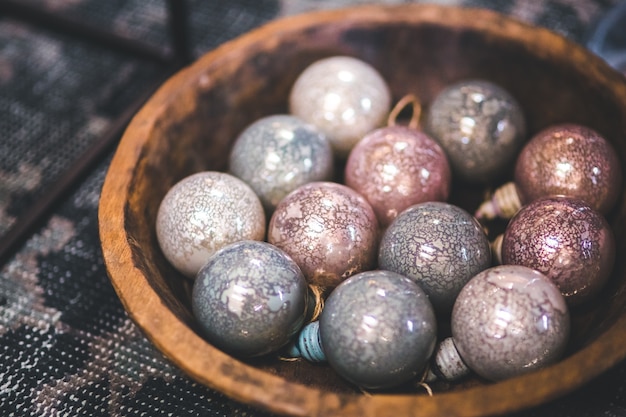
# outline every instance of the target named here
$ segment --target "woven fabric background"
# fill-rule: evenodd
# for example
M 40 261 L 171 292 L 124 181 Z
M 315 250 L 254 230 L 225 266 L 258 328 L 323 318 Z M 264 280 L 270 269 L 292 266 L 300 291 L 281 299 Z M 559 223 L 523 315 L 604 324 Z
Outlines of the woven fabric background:
M 127 316 L 107 277 L 101 255 L 97 224 L 99 195 L 112 153 L 92 166 L 89 173 L 46 217 L 44 223 L 0 269 L 0 416 L 261 416 L 270 414 L 236 402 L 189 379 L 158 352 Z M 157 63 L 0 15 L 0 240 L 30 207 L 37 204 L 52 185 L 69 170 L 112 124 L 126 107 L 158 80 L 162 71 Z M 314 10 L 366 3 L 358 0 L 189 0 L 191 50 L 196 57 L 225 41 L 277 17 Z M 22 0 L 32 4 L 168 51 L 171 47 L 166 21 L 168 12 L 164 0 Z M 485 0 L 440 0 L 441 3 L 490 8 L 558 32 L 577 42 L 583 42 L 589 28 L 616 3 L 610 0 L 556 0 L 493 2 Z M 621 364 L 576 392 L 545 405 L 519 413 L 517 417 L 546 416 L 626 416 L 626 363 Z M 378 3 L 401 3 L 389 0 Z

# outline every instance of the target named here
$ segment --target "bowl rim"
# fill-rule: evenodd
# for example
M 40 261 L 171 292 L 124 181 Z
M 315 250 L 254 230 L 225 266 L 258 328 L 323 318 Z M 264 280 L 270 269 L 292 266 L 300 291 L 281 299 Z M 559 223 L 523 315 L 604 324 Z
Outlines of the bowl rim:
M 277 38 L 312 26 L 338 24 L 350 21 L 382 23 L 433 24 L 457 30 L 461 28 L 476 31 L 533 46 L 533 54 L 544 57 L 557 55 L 566 49 L 575 62 L 586 62 L 586 71 L 605 82 L 615 83 L 621 75 L 581 46 L 547 29 L 536 27 L 490 10 L 421 4 L 368 5 L 310 12 L 276 19 L 219 46 L 169 78 L 142 107 L 129 124 L 113 157 L 103 185 L 99 206 L 99 230 L 105 264 L 112 284 L 129 316 L 161 353 L 193 379 L 236 400 L 277 413 L 291 415 L 316 415 L 345 414 L 365 416 L 388 414 L 471 416 L 499 414 L 535 406 L 574 390 L 626 358 L 626 345 L 622 342 L 626 331 L 626 314 L 622 314 L 603 334 L 573 354 L 553 365 L 531 373 L 496 383 L 428 395 L 386 394 L 361 395 L 329 392 L 287 380 L 239 361 L 210 345 L 164 306 L 161 297 L 147 281 L 133 260 L 132 251 L 133 243 L 125 232 L 126 207 L 131 183 L 122 175 L 115 172 L 132 172 L 141 156 L 142 149 L 159 116 L 164 113 L 172 91 L 181 91 L 206 78 L 207 69 L 236 59 L 237 51 L 253 47 L 258 40 Z M 614 94 L 626 105 L 626 82 L 619 78 Z M 563 384 L 548 383 L 559 379 Z

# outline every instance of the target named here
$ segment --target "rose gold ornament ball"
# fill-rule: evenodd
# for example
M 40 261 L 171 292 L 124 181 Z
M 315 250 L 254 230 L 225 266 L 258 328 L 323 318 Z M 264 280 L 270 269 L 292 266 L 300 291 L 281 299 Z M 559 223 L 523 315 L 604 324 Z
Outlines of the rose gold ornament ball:
M 428 201 L 446 201 L 450 193 L 451 181 L 451 170 L 446 156 L 442 148 L 432 139 L 422 131 L 404 126 L 390 126 L 373 131 L 364 137 L 353 149 L 348 158 L 345 170 L 345 183 L 363 195 L 372 206 L 382 226 L 388 226 L 400 212 L 412 205 Z
M 619 160 L 612 145 L 597 132 L 589 128 L 574 124 L 563 124 L 550 127 L 539 132 L 525 145 L 517 159 L 515 170 L 515 182 L 523 205 L 542 197 L 558 195 L 582 199 L 594 209 L 604 214 L 610 211 L 619 196 L 622 180 L 622 172 Z
M 313 182 L 300 187 L 289 194 L 280 202 L 271 218 L 268 230 L 268 242 L 283 250 L 294 259 L 301 269 L 309 284 L 324 287 L 334 287 L 350 276 L 362 271 L 372 269 L 376 259 L 378 239 L 378 223 L 374 211 L 364 197 L 345 185 L 329 182 Z
M 579 305 L 591 299 L 605 286 L 613 269 L 615 256 L 615 241 L 610 227 L 604 217 L 581 200 L 563 197 L 546 197 L 533 201 L 522 208 L 510 221 L 504 233 L 502 244 L 502 259 L 505 264 L 522 265 L 540 271 L 554 282 L 570 305 Z

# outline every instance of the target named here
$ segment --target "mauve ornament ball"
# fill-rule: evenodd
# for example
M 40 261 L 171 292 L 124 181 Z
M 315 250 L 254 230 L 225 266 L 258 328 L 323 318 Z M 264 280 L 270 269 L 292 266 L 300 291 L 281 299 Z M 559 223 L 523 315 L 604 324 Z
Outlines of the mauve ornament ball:
M 539 199 L 523 207 L 510 221 L 504 233 L 501 249 L 501 256 L 504 264 L 524 265 L 542 272 L 556 284 L 570 305 L 579 305 L 591 299 L 604 287 L 609 278 L 613 268 L 615 256 L 615 245 L 613 233 L 603 216 L 581 200 L 562 197 L 549 197 Z
M 482 271 L 469 281 L 461 291 L 452 310 L 451 327 L 454 344 L 465 364 L 477 374 L 489 380 L 499 381 L 526 373 L 553 363 L 560 359 L 568 342 L 570 330 L 570 317 L 567 305 L 558 288 L 542 273 L 524 266 L 512 265 L 501 265 Z
M 228 353 L 241 357 L 249 357 L 262 355 L 276 351 L 288 343 L 300 330 L 305 320 L 308 292 L 308 286 L 297 264 L 283 252 L 268 243 L 256 241 L 242 241 L 227 246 L 216 252 L 199 272 L 192 289 L 192 310 L 203 333 L 212 344 Z
M 347 186 L 331 182 L 314 182 L 302 186 L 292 192 L 281 201 L 272 215 L 268 229 L 268 242 L 275 245 L 290 255 L 300 267 L 310 284 L 322 287 L 334 287 L 350 276 L 362 271 L 370 269 L 375 265 L 378 239 L 378 222 L 373 210 L 365 198 Z
M 432 139 L 422 131 L 403 126 L 390 126 L 370 132 L 354 147 L 348 158 L 345 169 L 345 183 L 363 195 L 373 207 L 381 226 L 385 227 L 391 223 L 401 211 L 414 204 L 429 201 L 446 201 L 449 195 L 452 177 L 447 158 L 442 148 Z
M 379 246 L 378 263 L 380 268 L 396 272 L 409 277 L 421 286 L 428 295 L 436 311 L 448 314 L 460 290 L 477 273 L 491 266 L 491 251 L 489 241 L 481 226 L 474 217 L 460 207 L 445 202 L 425 202 L 410 207 L 401 213 L 384 232 Z
M 435 313 L 424 291 L 410 279 L 389 271 L 366 271 L 348 279 L 335 288 L 326 301 L 320 320 L 320 336 L 326 358 L 333 369 L 343 377 L 361 387 L 368 389 L 382 389 L 399 385 L 416 377 L 423 371 L 435 347 L 437 331 Z
M 381 126 L 387 118 L 391 104 L 391 94 L 387 83 L 373 66 L 359 59 L 346 56 L 334 56 L 314 62 L 301 73 L 293 85 L 289 98 L 290 113 L 314 125 L 327 136 L 336 154 L 341 157 L 346 157 L 354 145 L 367 133 Z
M 523 148 L 516 162 L 514 180 L 523 205 L 542 197 L 560 195 L 581 199 L 602 214 L 608 213 L 614 206 L 621 191 L 622 171 L 619 160 L 612 145 L 596 131 L 587 127 L 574 124 L 563 124 L 547 128 L 536 134 Z
M 229 174 L 213 171 L 205 171 L 188 176 L 171 187 L 161 202 L 158 210 L 156 222 L 156 232 L 159 245 L 165 257 L 176 269 L 189 278 L 194 278 L 199 270 L 216 251 L 227 244 L 242 240 L 264 240 L 266 228 L 266 219 L 263 207 L 258 197 L 250 187 L 239 179 Z
M 229 171 L 249 185 L 257 194 L 269 215 L 287 194 L 303 184 L 315 181 L 330 180 L 333 173 L 333 155 L 329 142 L 323 134 L 311 125 L 294 116 L 288 115 L 272 115 L 260 119 L 251 124 L 237 137 L 229 158 Z
M 492 182 L 512 164 L 525 139 L 525 120 L 520 106 L 511 94 L 498 85 L 485 80 L 466 80 L 450 85 L 439 93 L 431 104 L 426 117 L 425 129 L 446 151 L 454 174 L 461 180 L 471 183 L 483 183 Z

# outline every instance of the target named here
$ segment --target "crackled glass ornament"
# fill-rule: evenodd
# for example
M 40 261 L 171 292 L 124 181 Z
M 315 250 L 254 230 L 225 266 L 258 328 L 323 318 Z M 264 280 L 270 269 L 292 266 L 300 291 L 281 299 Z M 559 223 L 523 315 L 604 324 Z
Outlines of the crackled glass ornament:
M 386 119 L 391 103 L 391 94 L 387 83 L 376 69 L 364 61 L 348 56 L 333 56 L 314 62 L 301 73 L 293 85 L 289 98 L 289 112 L 314 125 L 327 136 L 336 154 L 341 157 L 346 157 L 354 145 L 367 133 L 381 126 Z
M 281 201 L 272 215 L 268 229 L 268 242 L 277 246 L 290 255 L 301 268 L 308 282 L 312 285 L 323 287 L 334 287 L 350 276 L 372 268 L 375 264 L 378 239 L 378 223 L 375 213 L 363 196 L 345 185 L 331 182 L 314 182 L 299 187 Z
M 596 131 L 585 126 L 570 123 L 551 126 L 537 133 L 524 147 L 518 157 L 516 162 L 513 182 L 505 184 L 489 199 L 483 203 L 476 213 L 477 218 L 491 219 L 496 217 L 511 218 L 522 206 L 539 198 L 558 195 L 580 199 L 602 214 L 606 214 L 614 207 L 621 192 L 622 170 L 617 154 L 611 144 Z
M 453 343 L 447 345 L 446 349 L 455 348 L 459 354 L 439 353 L 439 360 L 445 362 L 449 359 L 453 360 L 452 368 L 464 365 L 482 377 L 495 382 L 520 375 L 556 362 L 564 352 L 570 333 L 570 317 L 567 304 L 556 285 L 545 275 L 528 267 L 516 265 L 501 265 L 482 271 L 470 280 L 460 292 L 452 310 L 451 325 Z M 440 372 L 449 365 L 437 365 L 440 369 L 434 373 L 442 376 L 445 372 L 452 376 L 461 376 L 467 371 Z M 462 363 L 457 363 L 460 356 Z
M 272 213 L 276 206 L 287 194 L 303 184 L 315 181 L 330 180 L 333 173 L 333 155 L 329 142 L 321 132 L 311 125 L 294 116 L 288 115 L 272 115 L 260 119 L 251 124 L 238 136 L 230 153 L 229 162 L 229 171 L 249 185 L 256 192 L 264 206 L 268 215 Z
M 194 278 L 200 269 L 217 250 L 228 244 L 243 240 L 264 240 L 266 228 L 266 219 L 263 207 L 258 197 L 250 187 L 241 180 L 229 174 L 213 171 L 205 171 L 188 176 L 172 186 L 161 202 L 158 210 L 156 222 L 156 232 L 159 245 L 166 258 L 176 269 L 189 278 Z
M 464 80 L 447 87 L 437 95 L 431 104 L 426 118 L 425 129 L 443 148 L 447 154 L 454 174 L 459 180 L 472 183 L 489 183 L 505 172 L 514 160 L 525 139 L 525 121 L 521 107 L 512 95 L 500 86 L 485 80 Z
M 404 126 L 388 126 L 369 133 L 353 148 L 348 158 L 345 169 L 345 183 L 363 195 L 373 207 L 382 226 L 386 227 L 405 209 L 412 205 L 428 201 L 446 201 L 449 195 L 452 177 L 447 158 L 442 148 L 431 138 L 420 130 Z
M 477 273 L 491 266 L 491 251 L 488 238 L 480 225 L 473 216 L 460 207 L 445 202 L 426 202 L 411 206 L 402 212 L 385 231 L 381 239 L 378 257 L 379 268 L 393 271 L 409 277 L 421 286 L 428 295 L 436 311 L 441 312 L 449 312 L 461 288 Z
M 610 227 L 604 217 L 581 200 L 562 197 L 549 197 L 536 200 L 522 208 L 511 220 L 505 230 L 501 244 L 501 257 L 504 264 L 524 265 L 542 272 L 556 284 L 570 306 L 581 304 L 590 300 L 604 287 L 609 278 L 613 268 L 615 256 L 615 241 Z
M 423 371 L 435 347 L 437 327 L 434 311 L 425 292 L 410 279 L 390 271 L 366 271 L 348 279 L 335 288 L 328 298 L 320 317 L 319 328 L 321 341 L 325 355 L 331 367 L 344 378 L 361 387 L 368 389 L 382 389 L 399 385 L 412 379 Z
M 203 334 L 212 344 L 228 353 L 241 357 L 249 357 L 262 355 L 276 351 L 287 344 L 299 331 L 304 323 L 307 309 L 308 286 L 297 264 L 286 254 L 268 243 L 256 241 L 242 241 L 227 246 L 216 252 L 200 270 L 194 283 L 191 300 L 193 313 Z

